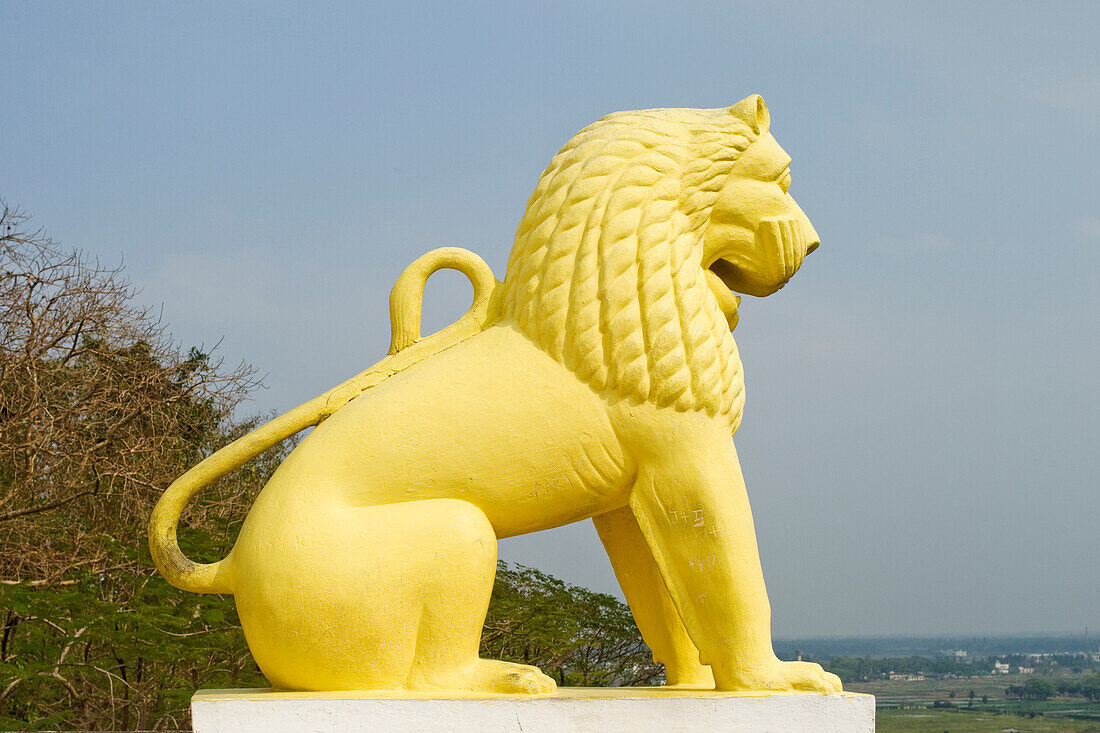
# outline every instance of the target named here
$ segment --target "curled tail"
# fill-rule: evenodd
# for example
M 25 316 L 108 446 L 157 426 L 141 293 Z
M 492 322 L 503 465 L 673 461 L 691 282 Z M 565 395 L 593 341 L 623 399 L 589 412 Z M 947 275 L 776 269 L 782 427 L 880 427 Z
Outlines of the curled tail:
M 183 554 L 177 542 L 177 524 L 186 506 L 198 492 L 273 446 L 307 428 L 318 424 L 363 392 L 389 377 L 478 333 L 496 321 L 499 315 L 500 285 L 485 262 L 475 254 L 461 248 L 440 248 L 427 253 L 412 263 L 397 280 L 390 294 L 391 344 L 389 355 L 357 376 L 280 416 L 217 451 L 189 470 L 168 487 L 153 510 L 149 525 L 149 540 L 152 557 L 160 573 L 174 586 L 197 593 L 233 593 L 234 583 L 231 556 L 214 563 L 194 563 Z M 420 321 L 424 285 L 431 274 L 444 267 L 459 270 L 469 278 L 474 290 L 473 303 L 468 311 L 453 324 L 425 338 L 420 337 Z

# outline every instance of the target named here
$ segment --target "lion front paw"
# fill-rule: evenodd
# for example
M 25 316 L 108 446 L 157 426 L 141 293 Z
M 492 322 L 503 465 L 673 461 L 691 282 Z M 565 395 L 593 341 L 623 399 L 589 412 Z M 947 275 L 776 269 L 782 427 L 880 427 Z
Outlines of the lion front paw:
M 536 667 L 494 660 L 479 660 L 476 667 L 474 689 L 480 691 L 507 694 L 534 695 L 544 695 L 553 693 L 556 689 L 556 683 Z
M 842 691 L 842 684 L 840 678 L 834 674 L 825 671 L 819 664 L 808 662 L 784 662 L 777 659 L 762 667 L 755 667 L 736 675 L 726 684 L 720 685 L 720 689 L 732 690 L 759 691 L 837 693 Z
M 842 684 L 840 679 L 837 675 L 825 671 L 819 664 L 807 662 L 781 662 L 781 676 L 794 690 L 829 693 L 842 692 Z

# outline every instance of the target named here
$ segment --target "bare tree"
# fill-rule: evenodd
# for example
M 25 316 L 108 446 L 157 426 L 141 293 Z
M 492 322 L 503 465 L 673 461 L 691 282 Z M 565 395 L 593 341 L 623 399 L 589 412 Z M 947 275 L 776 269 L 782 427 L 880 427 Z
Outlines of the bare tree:
M 0 523 L 81 503 L 73 514 L 114 525 L 122 511 L 129 515 L 147 510 L 174 471 L 203 451 L 202 440 L 255 383 L 251 368 L 243 365 L 229 371 L 196 348 L 184 353 L 169 338 L 161 321 L 149 309 L 135 305 L 135 292 L 119 267 L 110 267 L 58 246 L 39 229 L 28 229 L 26 215 L 4 204 L 0 216 L 0 421 Z M 20 557 L 2 568 L 7 577 L 34 566 L 31 557 Z M 164 461 L 166 450 L 178 460 Z
M 145 525 L 156 499 L 176 476 L 251 424 L 233 419 L 233 409 L 257 381 L 249 365 L 227 368 L 206 350 L 176 345 L 155 311 L 140 305 L 120 266 L 110 266 L 56 244 L 21 211 L 0 203 L 0 729 L 9 721 L 68 728 L 184 726 L 186 699 L 164 699 L 184 674 L 193 682 L 234 677 L 253 669 L 226 602 L 190 607 L 154 573 L 145 548 Z M 191 511 L 191 526 L 213 527 L 213 533 L 192 529 L 192 552 L 223 552 L 232 528 L 281 456 L 277 450 L 212 489 Z M 171 639 L 204 635 L 210 640 L 187 638 L 187 647 L 172 648 Z

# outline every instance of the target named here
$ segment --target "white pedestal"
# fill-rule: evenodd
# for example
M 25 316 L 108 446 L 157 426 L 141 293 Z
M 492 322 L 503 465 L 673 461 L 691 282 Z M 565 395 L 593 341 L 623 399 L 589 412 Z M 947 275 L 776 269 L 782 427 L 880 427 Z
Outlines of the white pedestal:
M 875 697 L 861 694 L 762 694 L 672 690 L 653 686 L 649 688 L 562 688 L 552 696 L 533 698 L 506 696 L 428 699 L 409 693 L 283 693 L 266 690 L 203 690 L 191 698 L 194 733 L 279 733 L 458 732 L 483 733 L 501 731 L 532 733 L 566 732 L 663 733 L 695 731 L 743 733 L 874 733 Z

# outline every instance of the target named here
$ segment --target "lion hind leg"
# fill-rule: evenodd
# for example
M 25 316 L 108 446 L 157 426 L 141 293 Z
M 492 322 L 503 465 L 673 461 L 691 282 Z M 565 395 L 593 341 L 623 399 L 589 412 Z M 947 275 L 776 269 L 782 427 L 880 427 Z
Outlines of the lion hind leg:
M 396 689 L 530 693 L 552 691 L 553 683 L 534 668 L 478 659 L 478 647 L 495 575 L 497 544 L 494 530 L 482 511 L 470 503 L 445 498 L 361 507 L 277 507 L 276 516 L 295 519 L 285 532 L 256 533 L 233 550 L 244 580 L 235 597 L 245 633 L 256 661 L 276 688 L 292 690 L 387 690 Z
M 478 658 L 478 648 L 494 580 L 497 555 L 497 540 L 494 530 L 482 511 L 468 502 L 439 499 L 411 503 L 423 521 L 425 511 L 435 512 L 441 520 L 433 547 L 437 558 L 431 571 L 421 579 L 423 602 L 417 633 L 415 656 L 405 686 L 410 689 L 423 689 L 520 694 L 541 694 L 554 692 L 555 683 L 534 666 Z

